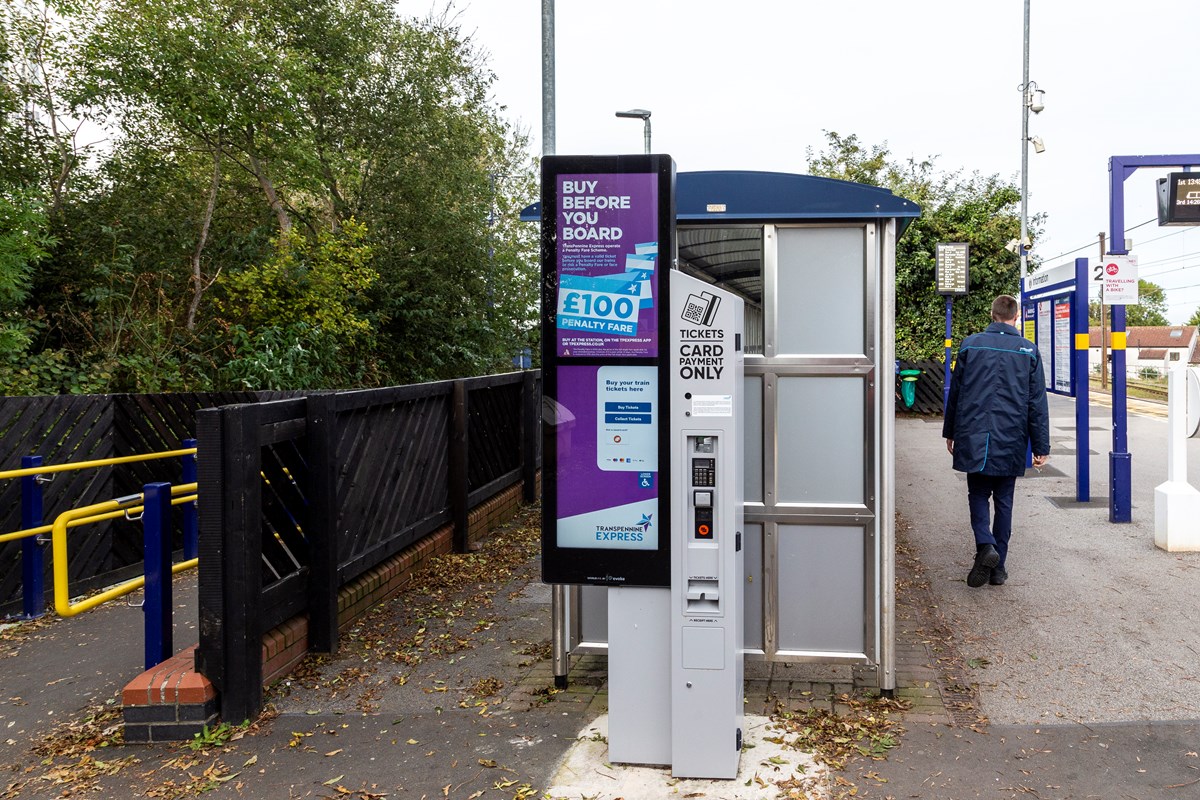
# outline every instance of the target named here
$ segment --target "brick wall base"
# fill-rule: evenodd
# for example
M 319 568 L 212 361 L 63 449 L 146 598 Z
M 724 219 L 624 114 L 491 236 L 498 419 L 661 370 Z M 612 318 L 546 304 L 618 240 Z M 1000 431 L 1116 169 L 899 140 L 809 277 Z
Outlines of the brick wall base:
M 216 720 L 219 699 L 210 681 L 194 671 L 194 645 L 137 678 L 124 689 L 123 696 L 126 741 L 148 742 L 189 739 Z M 434 557 L 453 552 L 453 526 L 447 524 L 339 589 L 338 606 L 338 629 L 346 630 L 371 608 L 402 590 L 416 572 Z M 264 683 L 269 683 L 290 673 L 308 653 L 308 616 L 299 615 L 263 635 L 262 654 Z M 472 510 L 468 519 L 468 541 L 473 545 L 482 541 L 490 531 L 512 518 L 521 504 L 522 488 L 519 484 L 494 496 Z
M 190 738 L 205 726 L 213 724 L 217 717 L 217 693 L 209 680 L 194 670 L 194 646 L 179 653 L 151 670 L 145 672 L 126 686 L 122 694 L 125 741 L 130 742 L 150 742 L 173 741 Z

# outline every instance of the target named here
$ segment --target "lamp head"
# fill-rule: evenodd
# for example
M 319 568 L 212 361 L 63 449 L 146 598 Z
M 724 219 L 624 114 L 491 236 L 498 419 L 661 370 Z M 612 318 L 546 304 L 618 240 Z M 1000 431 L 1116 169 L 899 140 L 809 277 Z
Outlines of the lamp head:
M 615 112 L 615 116 L 619 118 L 633 118 L 645 120 L 651 116 L 651 111 L 643 109 L 633 109 L 626 111 L 621 111 Z

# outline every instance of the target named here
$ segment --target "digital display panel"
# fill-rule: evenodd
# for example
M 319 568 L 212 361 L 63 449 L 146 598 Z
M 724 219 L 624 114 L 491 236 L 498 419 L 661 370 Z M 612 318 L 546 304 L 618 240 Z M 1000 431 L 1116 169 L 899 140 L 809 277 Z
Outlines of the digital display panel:
M 543 159 L 542 188 L 543 522 L 543 579 L 546 583 L 643 586 L 665 586 L 670 584 L 670 503 L 662 487 L 668 486 L 669 382 L 662 371 L 666 356 L 667 313 L 674 237 L 674 164 L 669 156 L 549 156 Z
M 555 323 L 556 354 L 564 359 L 592 356 L 654 358 L 658 352 L 657 308 L 658 304 L 658 174 L 651 173 L 558 174 L 556 213 L 558 295 Z
M 1200 172 L 1196 173 L 1171 173 L 1168 177 L 1158 180 L 1159 225 L 1200 225 Z
M 965 295 L 969 293 L 969 243 L 936 243 L 936 281 L 938 293 L 944 295 Z

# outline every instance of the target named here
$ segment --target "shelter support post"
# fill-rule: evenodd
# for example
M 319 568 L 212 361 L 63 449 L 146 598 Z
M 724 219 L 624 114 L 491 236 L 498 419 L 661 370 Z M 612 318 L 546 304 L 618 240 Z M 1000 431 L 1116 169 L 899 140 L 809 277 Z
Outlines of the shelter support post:
M 1074 317 L 1073 322 L 1076 419 L 1076 450 L 1077 502 L 1088 502 L 1090 498 L 1090 417 L 1089 404 L 1090 384 L 1088 359 L 1090 342 L 1088 320 L 1088 258 L 1076 258 L 1075 263 Z

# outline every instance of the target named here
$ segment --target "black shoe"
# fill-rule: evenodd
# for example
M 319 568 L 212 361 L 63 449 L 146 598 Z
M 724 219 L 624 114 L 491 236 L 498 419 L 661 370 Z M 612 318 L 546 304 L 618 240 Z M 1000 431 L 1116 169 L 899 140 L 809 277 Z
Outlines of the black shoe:
M 997 586 L 1004 585 L 1007 579 L 1008 575 L 1005 569 L 998 566 L 992 569 L 989 584 Z
M 991 577 L 993 568 L 999 564 L 1000 557 L 998 552 L 992 544 L 984 544 L 977 552 L 973 566 L 967 578 L 967 585 L 972 588 L 978 588 L 988 582 Z

